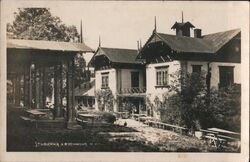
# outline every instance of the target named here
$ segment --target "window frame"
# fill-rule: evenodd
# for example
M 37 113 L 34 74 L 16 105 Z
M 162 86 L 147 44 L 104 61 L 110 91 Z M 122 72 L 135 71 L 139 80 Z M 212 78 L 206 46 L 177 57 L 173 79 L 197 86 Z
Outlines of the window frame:
M 104 72 L 106 73 L 101 73 L 101 89 L 105 89 L 109 88 L 109 72 Z
M 219 70 L 219 84 L 218 82 L 219 86 L 217 87 L 222 88 L 224 88 L 229 87 L 229 86 L 234 84 L 235 83 L 234 80 L 234 70 L 235 66 L 218 66 Z M 228 73 L 226 77 L 227 77 L 225 80 L 225 77 L 223 80 L 225 81 L 226 80 L 226 83 L 221 84 L 223 83 L 221 83 L 222 79 L 222 78 L 221 73 L 223 69 L 225 71 L 230 69 L 230 73 L 231 72 L 233 73 L 229 74 L 228 71 L 226 73 Z M 232 78 L 231 79 L 231 81 L 227 82 L 229 81 L 227 81 L 228 77 Z
M 165 66 L 163 66 L 155 67 L 156 73 L 155 72 L 156 76 L 156 83 L 155 87 L 158 88 L 169 87 L 169 65 Z
M 192 65 L 192 73 L 202 74 L 201 73 L 202 69 L 202 65 L 194 65 L 196 64 Z M 199 67 L 199 68 L 198 72 L 193 70 L 195 70 L 195 67 Z M 196 70 L 197 70 L 197 69 L 196 68 Z

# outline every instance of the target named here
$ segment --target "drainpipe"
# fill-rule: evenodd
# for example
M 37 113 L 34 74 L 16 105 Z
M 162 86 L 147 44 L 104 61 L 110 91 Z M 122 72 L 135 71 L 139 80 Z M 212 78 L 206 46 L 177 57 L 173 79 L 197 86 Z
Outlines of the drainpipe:
M 210 62 L 208 62 L 207 67 L 208 71 L 207 69 L 206 79 L 207 93 L 208 98 L 207 103 L 208 106 L 210 103 L 210 93 L 211 79 L 211 71 Z

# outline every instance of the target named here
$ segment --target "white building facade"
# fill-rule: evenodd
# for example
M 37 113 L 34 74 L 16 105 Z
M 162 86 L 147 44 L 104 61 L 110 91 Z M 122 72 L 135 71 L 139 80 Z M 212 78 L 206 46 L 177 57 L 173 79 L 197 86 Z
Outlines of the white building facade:
M 99 47 L 97 51 L 92 60 L 92 62 L 95 66 L 96 90 L 95 88 L 96 94 L 100 91 L 110 90 L 114 98 L 113 105 L 113 111 L 116 112 L 132 111 L 138 113 L 141 109 L 145 108 L 144 103 L 145 92 L 146 88 L 145 81 L 145 70 L 144 65 L 137 61 L 136 62 L 137 50 L 110 48 Z M 123 104 L 125 101 L 129 104 L 134 106 L 134 110 L 129 110 L 125 108 Z M 97 110 L 100 110 L 100 106 L 97 101 L 95 106 Z M 104 107 L 104 111 L 108 111 L 105 109 Z M 97 95 L 95 99 L 97 100 Z
M 146 96 L 152 104 L 156 97 L 161 100 L 163 94 L 172 95 L 169 91 L 169 86 L 175 78 L 170 74 L 175 74 L 180 70 L 187 73 L 198 72 L 204 72 L 205 76 L 210 73 L 209 81 L 210 87 L 217 89 L 221 87 L 226 87 L 233 84 L 241 84 L 241 78 L 240 74 L 241 68 L 241 44 L 241 34 L 240 29 L 236 29 L 202 36 L 200 29 L 194 29 L 194 37 L 190 37 L 190 29 L 195 27 L 190 22 L 182 23 L 177 23 L 177 21 L 171 29 L 176 29 L 176 35 L 170 35 L 161 33 L 157 33 L 155 29 L 150 37 L 141 50 L 137 58 L 145 60 L 146 76 L 147 87 L 146 88 Z M 152 110 L 148 110 L 148 115 L 160 118 L 159 112 Z M 146 109 L 152 109 L 148 105 Z

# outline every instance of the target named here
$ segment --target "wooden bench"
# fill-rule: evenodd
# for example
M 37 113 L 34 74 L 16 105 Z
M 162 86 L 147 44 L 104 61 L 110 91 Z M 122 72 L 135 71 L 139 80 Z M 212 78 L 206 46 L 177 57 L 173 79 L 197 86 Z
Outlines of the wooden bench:
M 33 121 L 33 119 L 27 117 L 21 116 L 20 117 L 21 119 L 25 121 Z
M 186 133 L 188 129 L 183 127 L 170 124 L 160 122 L 156 121 L 149 121 L 146 123 L 150 126 L 156 127 L 161 129 L 165 129 L 169 130 L 169 127 L 172 131 L 176 132 L 180 132 L 179 133 L 183 134 L 183 131 Z

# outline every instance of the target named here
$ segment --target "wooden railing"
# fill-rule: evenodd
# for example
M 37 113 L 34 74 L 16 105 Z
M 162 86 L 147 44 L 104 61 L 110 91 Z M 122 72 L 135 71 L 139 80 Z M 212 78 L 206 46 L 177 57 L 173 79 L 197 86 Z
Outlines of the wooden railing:
M 118 91 L 119 94 L 141 94 L 146 92 L 146 87 L 132 87 L 130 88 L 123 88 Z

